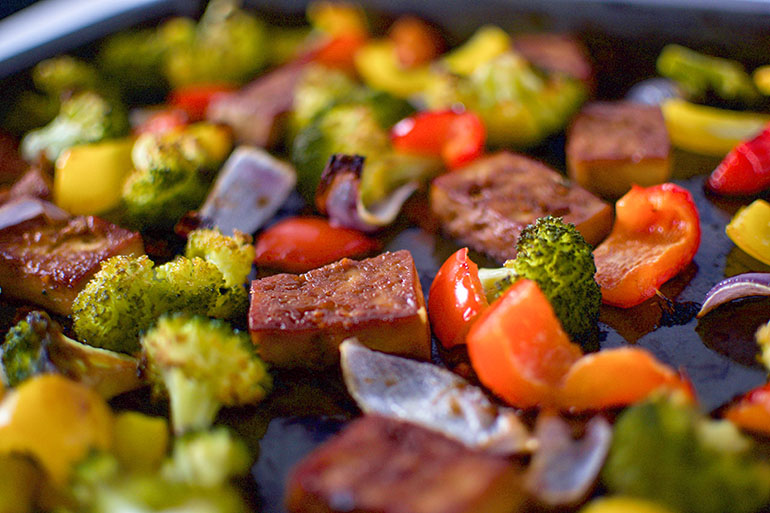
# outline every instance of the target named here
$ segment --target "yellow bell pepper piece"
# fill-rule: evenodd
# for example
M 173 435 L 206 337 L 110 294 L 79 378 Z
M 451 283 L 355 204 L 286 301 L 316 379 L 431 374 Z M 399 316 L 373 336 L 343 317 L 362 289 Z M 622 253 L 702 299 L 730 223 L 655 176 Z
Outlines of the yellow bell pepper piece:
M 0 405 L 0 454 L 28 454 L 38 462 L 55 484 L 63 485 L 67 482 L 73 466 L 94 450 L 109 450 L 112 444 L 113 432 L 113 420 L 111 410 L 103 399 L 87 387 L 57 374 L 47 374 L 29 379 L 7 394 Z
M 200 122 L 189 125 L 183 129 L 184 132 L 197 138 L 205 151 L 207 156 L 206 166 L 212 168 L 216 168 L 221 165 L 232 150 L 233 143 L 231 131 L 226 126 L 204 122 Z
M 364 35 L 368 33 L 368 26 L 365 13 L 361 6 L 351 3 L 334 1 L 316 1 L 310 3 L 307 8 L 306 17 L 313 28 L 333 36 L 342 36 L 356 34 L 362 34 Z
M 653 502 L 637 498 L 618 496 L 612 497 L 604 497 L 592 501 L 580 510 L 579 513 L 672 513 L 668 508 Z
M 461 46 L 448 53 L 442 60 L 452 72 L 462 75 L 471 75 L 480 65 L 484 64 L 510 50 L 511 46 L 511 37 L 499 27 L 492 25 L 486 25 L 478 29 L 471 38 Z
M 753 80 L 756 87 L 763 95 L 770 95 L 770 65 L 765 65 L 767 66 L 762 66 L 756 69 L 753 74 Z
M 132 169 L 131 151 L 133 146 L 133 138 L 122 138 L 90 144 L 78 145 L 65 150 L 56 161 L 54 181 L 54 201 L 60 207 L 76 215 L 98 214 L 116 207 L 120 202 L 123 182 Z
M 759 198 L 749 205 L 740 209 L 726 227 L 726 234 L 738 247 L 756 259 L 770 266 L 770 203 Z
M 129 471 L 142 472 L 153 472 L 159 468 L 168 451 L 169 433 L 168 424 L 165 418 L 148 416 L 138 412 L 126 411 L 117 415 L 115 420 L 114 435 L 114 452 L 120 463 L 121 467 Z
M 379 40 L 367 44 L 356 53 L 355 60 L 356 69 L 366 84 L 375 89 L 381 90 L 402 98 L 406 98 L 425 91 L 434 77 L 428 66 L 421 66 L 407 69 L 401 68 L 393 43 L 387 40 Z
M 669 99 L 664 102 L 661 107 L 672 143 L 679 148 L 696 153 L 718 157 L 723 157 L 735 146 L 741 142 L 755 137 L 770 121 L 770 116 L 752 112 L 735 111 L 698 105 L 679 99 Z

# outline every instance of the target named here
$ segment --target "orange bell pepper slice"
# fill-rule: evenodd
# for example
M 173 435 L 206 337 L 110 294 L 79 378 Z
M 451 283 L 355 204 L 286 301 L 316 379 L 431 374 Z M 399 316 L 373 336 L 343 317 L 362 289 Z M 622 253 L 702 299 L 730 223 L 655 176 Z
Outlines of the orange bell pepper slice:
M 428 311 L 433 333 L 444 346 L 448 348 L 465 343 L 465 337 L 471 326 L 478 316 L 482 312 L 489 306 L 478 273 L 478 266 L 468 258 L 468 248 L 462 248 L 449 257 L 440 268 L 430 287 L 428 298 Z
M 467 336 L 468 351 L 471 363 L 481 382 L 493 392 L 511 405 L 522 408 L 559 405 L 558 388 L 563 377 L 582 354 L 580 347 L 572 343 L 562 328 L 548 300 L 534 281 L 523 279 L 516 282 L 478 318 L 471 328 Z
M 694 398 L 691 385 L 670 368 L 657 360 L 646 350 L 635 347 L 619 347 L 585 355 L 572 366 L 564 377 L 561 387 L 560 400 L 562 408 L 573 412 L 602 409 L 633 404 L 646 398 L 654 391 L 662 387 L 683 390 L 690 399 Z
M 738 402 L 732 405 L 725 410 L 723 417 L 744 429 L 768 435 L 770 435 L 770 382 L 746 393 Z
M 437 58 L 442 52 L 444 45 L 441 37 L 437 31 L 420 18 L 413 16 L 404 16 L 395 21 L 389 31 L 388 37 L 393 41 L 400 64 L 405 68 L 411 68 L 427 64 Z
M 316 62 L 330 68 L 338 69 L 352 74 L 355 70 L 355 56 L 359 49 L 366 44 L 368 37 L 364 34 L 354 32 L 353 33 L 334 36 L 324 43 L 311 53 L 311 59 Z
M 659 287 L 686 267 L 692 260 L 699 247 L 701 235 L 698 212 L 689 191 L 670 182 L 646 188 L 634 185 L 631 190 L 616 203 L 616 219 L 610 236 L 593 251 L 597 269 L 596 280 L 600 286 L 604 303 L 625 308 L 637 305 L 654 295 Z

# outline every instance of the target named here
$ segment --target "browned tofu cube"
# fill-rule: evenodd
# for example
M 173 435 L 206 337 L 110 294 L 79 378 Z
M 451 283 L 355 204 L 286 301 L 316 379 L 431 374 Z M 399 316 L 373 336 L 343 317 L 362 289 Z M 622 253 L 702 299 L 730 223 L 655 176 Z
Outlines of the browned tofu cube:
M 371 513 L 510 513 L 518 510 L 523 501 L 520 470 L 504 458 L 470 450 L 461 444 L 422 427 L 370 414 L 353 422 L 339 434 L 315 450 L 294 468 L 287 483 L 286 506 L 290 513 L 364 512 Z
M 72 303 L 79 292 L 99 269 L 102 261 L 114 256 L 124 254 L 144 254 L 142 237 L 136 232 L 121 228 L 96 217 L 76 217 L 65 220 L 52 220 L 41 217 L 0 230 L 0 284 L 3 294 L 38 304 L 52 312 L 64 315 L 70 315 Z
M 609 233 L 612 223 L 612 210 L 610 206 L 581 187 L 572 184 L 558 173 L 536 160 L 506 151 L 475 161 L 467 167 L 442 175 L 433 181 L 430 192 L 431 209 L 448 235 L 500 262 L 516 257 L 516 244 L 522 229 L 537 219 L 549 215 L 563 217 L 565 221 L 576 225 L 589 244 L 596 245 Z
M 577 183 L 603 197 L 614 199 L 626 193 L 633 184 L 648 186 L 665 182 L 670 178 L 670 142 L 662 114 L 658 107 L 624 102 L 598 102 L 587 105 L 575 119 L 569 131 L 566 151 L 569 175 Z
M 583 82 L 591 88 L 594 84 L 594 76 L 592 64 L 587 49 L 579 40 L 572 36 L 564 34 L 544 33 L 534 33 L 530 34 L 521 34 L 514 37 L 513 42 L 514 49 L 534 65 L 546 71 L 566 74 Z
M 249 326 L 252 339 L 264 360 L 278 367 L 302 367 L 318 369 L 332 365 L 339 361 L 339 345 L 344 339 L 354 336 L 367 346 L 380 351 L 421 359 L 430 359 L 430 335 L 423 294 L 411 254 L 403 250 L 360 261 L 345 259 L 300 275 L 280 274 L 252 281 Z

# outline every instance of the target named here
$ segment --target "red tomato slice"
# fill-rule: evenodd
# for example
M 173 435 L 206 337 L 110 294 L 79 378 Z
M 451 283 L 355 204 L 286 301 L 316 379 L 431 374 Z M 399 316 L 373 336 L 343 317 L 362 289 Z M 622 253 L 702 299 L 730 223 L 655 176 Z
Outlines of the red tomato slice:
M 541 406 L 557 406 L 559 386 L 563 377 L 582 354 L 579 346 L 571 342 L 561 326 L 548 300 L 534 281 L 523 279 L 516 282 L 475 321 L 467 336 L 467 345 L 471 363 L 481 382 L 509 404 L 522 408 Z
M 380 248 L 379 242 L 351 229 L 331 226 L 327 220 L 321 218 L 305 217 L 295 217 L 277 223 L 263 232 L 256 241 L 256 254 L 255 261 L 257 265 L 293 272 L 304 272 L 336 261 L 346 257 L 362 256 Z
M 597 270 L 595 277 L 601 288 L 603 303 L 626 308 L 634 306 L 653 296 L 659 287 L 686 267 L 692 260 L 699 247 L 701 234 L 698 211 L 688 190 L 671 183 L 644 188 L 634 185 L 631 190 L 616 203 L 616 219 L 610 236 L 593 251 Z
M 724 414 L 725 418 L 741 428 L 765 434 L 770 436 L 770 382 L 760 387 L 753 389 L 746 394 L 735 404 L 727 408 Z
M 217 95 L 234 91 L 235 87 L 231 84 L 219 83 L 221 84 L 202 84 L 186 86 L 173 90 L 170 94 L 168 100 L 168 104 L 183 111 L 188 115 L 191 122 L 199 121 L 205 118 L 207 108 L 210 103 Z
M 753 195 L 770 188 L 770 126 L 753 139 L 739 144 L 732 150 L 728 154 L 720 164 L 712 173 L 706 183 L 709 189 L 719 194 L 730 195 Z
M 468 258 L 468 248 L 462 248 L 449 257 L 440 268 L 431 285 L 428 297 L 428 312 L 433 332 L 442 344 L 448 348 L 465 343 L 465 337 L 472 324 L 478 315 L 489 306 L 481 283 L 479 279 L 477 265 Z

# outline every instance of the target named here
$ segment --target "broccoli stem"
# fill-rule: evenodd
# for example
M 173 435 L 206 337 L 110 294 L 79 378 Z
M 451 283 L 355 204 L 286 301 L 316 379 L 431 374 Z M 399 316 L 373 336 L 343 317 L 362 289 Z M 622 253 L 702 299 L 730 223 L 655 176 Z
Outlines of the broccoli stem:
M 180 368 L 171 368 L 163 373 L 163 380 L 168 391 L 170 403 L 170 411 L 172 423 L 175 434 L 179 435 L 191 431 L 208 429 L 212 425 L 221 406 L 211 385 L 188 377 Z
M 499 268 L 480 268 L 478 274 L 486 296 L 488 301 L 491 303 L 510 287 L 519 277 L 513 269 L 505 267 Z

